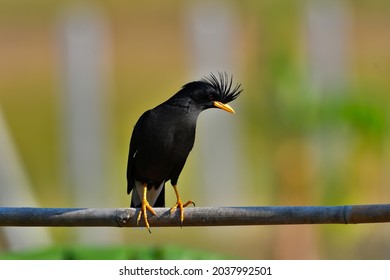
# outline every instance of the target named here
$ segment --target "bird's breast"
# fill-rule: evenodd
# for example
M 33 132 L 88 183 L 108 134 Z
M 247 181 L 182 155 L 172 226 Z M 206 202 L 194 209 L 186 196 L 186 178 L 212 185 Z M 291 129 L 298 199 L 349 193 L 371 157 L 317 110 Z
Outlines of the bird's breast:
M 149 182 L 158 182 L 169 179 L 173 174 L 177 175 L 183 166 L 194 144 L 195 136 L 196 118 L 194 119 L 192 115 L 188 115 L 185 111 L 176 108 L 164 109 L 159 108 L 150 112 L 147 119 L 145 119 L 140 128 L 140 141 L 134 161 L 135 176 L 137 180 Z
M 193 131 L 175 131 L 167 130 L 158 134 L 154 134 L 152 138 L 146 139 L 145 137 L 142 147 L 138 149 L 134 159 L 135 161 L 135 169 L 136 177 L 142 180 L 157 182 L 168 179 L 173 170 L 182 165 L 186 160 L 193 146 L 195 136 Z

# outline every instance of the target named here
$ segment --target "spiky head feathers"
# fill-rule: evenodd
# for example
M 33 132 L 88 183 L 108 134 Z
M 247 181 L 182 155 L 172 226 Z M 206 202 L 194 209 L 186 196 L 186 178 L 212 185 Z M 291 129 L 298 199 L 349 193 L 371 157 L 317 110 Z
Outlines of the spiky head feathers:
M 236 99 L 242 91 L 241 84 L 236 84 L 233 88 L 233 81 L 232 76 L 229 77 L 227 73 L 223 73 L 219 72 L 218 74 L 218 78 L 213 74 L 211 72 L 210 77 L 204 77 L 200 82 L 205 83 L 206 87 L 210 88 L 216 101 L 219 101 L 226 104 Z
M 233 87 L 233 80 L 231 76 L 230 77 L 225 73 L 218 73 L 218 77 L 211 73 L 209 77 L 205 77 L 198 81 L 189 82 L 182 87 L 182 89 L 164 103 L 185 107 L 190 107 L 202 111 L 209 108 L 219 108 L 233 113 L 234 109 L 225 107 L 231 107 L 226 104 L 237 98 L 242 91 L 240 83 Z
M 242 91 L 240 83 L 233 87 L 233 80 L 231 75 L 229 78 L 228 74 L 219 72 L 218 77 L 211 73 L 209 77 L 203 77 L 201 80 L 197 81 L 190 82 L 184 85 L 180 91 L 171 98 L 171 100 L 176 100 L 189 97 L 193 100 L 198 103 L 204 103 L 217 101 L 226 104 L 232 101 L 237 98 Z

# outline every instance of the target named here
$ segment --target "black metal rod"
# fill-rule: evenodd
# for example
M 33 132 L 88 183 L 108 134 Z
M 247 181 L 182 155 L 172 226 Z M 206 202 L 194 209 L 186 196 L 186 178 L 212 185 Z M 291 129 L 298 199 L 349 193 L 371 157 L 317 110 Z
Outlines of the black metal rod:
M 279 206 L 257 207 L 215 207 L 195 208 L 189 207 L 184 210 L 185 217 L 183 226 L 228 226 L 251 225 L 275 225 L 298 224 L 349 224 L 390 222 L 390 204 L 375 204 L 373 205 L 318 206 Z M 40 208 L 18 207 L 0 207 L 0 226 L 32 227 L 36 226 L 59 227 L 137 227 L 136 221 L 140 209 L 130 208 Z M 148 219 L 151 227 L 169 227 L 180 226 L 179 211 L 170 214 L 170 208 L 155 208 L 157 216 L 148 213 Z M 138 226 L 143 226 L 143 218 Z

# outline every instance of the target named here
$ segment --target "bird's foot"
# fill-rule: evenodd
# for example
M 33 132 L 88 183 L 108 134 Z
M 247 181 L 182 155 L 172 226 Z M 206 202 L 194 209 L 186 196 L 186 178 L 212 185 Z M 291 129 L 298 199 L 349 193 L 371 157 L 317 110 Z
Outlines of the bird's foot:
M 191 204 L 194 206 L 195 206 L 195 203 L 191 200 L 187 201 L 184 205 L 180 198 L 178 198 L 176 203 L 170 210 L 170 212 L 171 214 L 177 210 L 178 207 L 180 211 L 180 221 L 181 227 L 182 227 L 184 219 L 184 208 Z
M 139 224 L 140 219 L 141 221 L 141 216 L 143 215 L 146 228 L 148 229 L 149 233 L 151 233 L 150 226 L 147 217 L 147 210 L 153 214 L 153 215 L 157 216 L 156 212 L 154 210 L 150 205 L 146 199 L 143 199 L 142 202 L 141 209 L 138 215 L 137 220 L 137 227 Z

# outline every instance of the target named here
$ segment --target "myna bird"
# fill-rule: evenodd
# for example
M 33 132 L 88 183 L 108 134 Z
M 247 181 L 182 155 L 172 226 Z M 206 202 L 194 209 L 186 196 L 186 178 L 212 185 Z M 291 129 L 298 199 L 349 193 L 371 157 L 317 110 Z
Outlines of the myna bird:
M 171 214 L 179 207 L 180 213 L 180 222 L 182 226 L 184 219 L 184 207 L 194 203 L 190 200 L 184 204 L 179 195 L 177 187 L 178 179 L 188 156 L 194 144 L 196 125 L 199 114 L 203 111 L 210 108 L 218 108 L 234 114 L 233 108 L 227 104 L 237 98 L 241 91 L 240 84 L 233 86 L 232 78 L 225 73 L 219 73 L 218 77 L 212 74 L 200 80 L 187 83 L 174 95 L 163 103 L 152 109 L 147 111 L 140 117 L 135 126 L 131 137 L 127 170 L 127 193 L 132 192 L 131 207 L 141 208 L 137 218 L 138 225 L 142 215 L 146 226 L 150 233 L 150 228 L 147 216 L 147 210 L 156 216 L 156 213 L 152 207 L 165 207 L 165 183 L 170 180 L 177 198 L 176 204 L 170 209 Z

